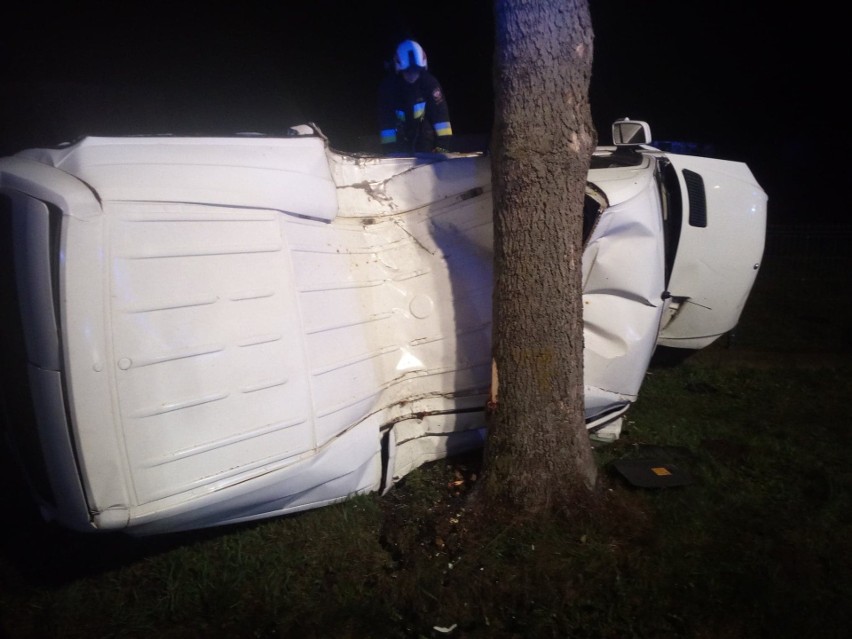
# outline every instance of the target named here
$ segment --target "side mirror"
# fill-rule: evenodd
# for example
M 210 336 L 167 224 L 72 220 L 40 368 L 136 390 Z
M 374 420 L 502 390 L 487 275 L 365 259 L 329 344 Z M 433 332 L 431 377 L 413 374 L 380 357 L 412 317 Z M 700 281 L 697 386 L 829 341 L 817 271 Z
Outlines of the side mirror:
M 612 132 L 613 144 L 616 146 L 631 146 L 650 143 L 652 138 L 650 128 L 647 122 L 630 120 L 629 118 L 624 118 L 615 121 L 612 126 Z

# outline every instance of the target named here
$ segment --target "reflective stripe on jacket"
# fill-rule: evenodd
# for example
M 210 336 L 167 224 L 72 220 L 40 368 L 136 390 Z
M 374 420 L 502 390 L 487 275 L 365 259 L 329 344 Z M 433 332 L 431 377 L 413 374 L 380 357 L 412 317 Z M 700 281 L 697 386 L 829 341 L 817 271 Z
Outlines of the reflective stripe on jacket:
M 390 152 L 432 152 L 438 147 L 449 151 L 452 139 L 452 130 L 447 103 L 438 80 L 429 71 L 422 71 L 417 81 L 408 84 L 400 74 L 389 75 L 382 83 L 379 90 L 379 127 L 381 144 Z

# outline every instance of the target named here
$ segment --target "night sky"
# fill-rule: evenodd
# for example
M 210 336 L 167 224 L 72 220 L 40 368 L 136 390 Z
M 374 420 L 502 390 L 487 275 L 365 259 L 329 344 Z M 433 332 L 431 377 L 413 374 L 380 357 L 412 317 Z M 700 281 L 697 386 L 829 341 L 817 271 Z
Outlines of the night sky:
M 87 135 L 282 133 L 292 124 L 315 121 L 339 150 L 364 150 L 375 141 L 375 92 L 397 40 L 409 36 L 419 40 L 429 54 L 430 68 L 444 85 L 456 135 L 486 138 L 491 127 L 493 23 L 490 1 L 410 2 L 319 0 L 294 8 L 286 2 L 196 3 L 194 10 L 176 9 L 176 2 L 83 2 L 60 8 L 34 2 L 6 9 L 0 51 L 3 64 L 0 156 L 35 146 L 51 146 Z M 650 121 L 655 139 L 706 144 L 720 157 L 747 162 L 770 196 L 770 221 L 831 221 L 838 208 L 814 200 L 818 187 L 841 175 L 830 159 L 840 156 L 831 136 L 843 135 L 835 114 L 846 74 L 838 69 L 843 43 L 840 16 L 786 11 L 769 1 L 591 0 L 595 38 L 592 108 L 601 143 L 608 143 L 611 120 L 623 116 Z

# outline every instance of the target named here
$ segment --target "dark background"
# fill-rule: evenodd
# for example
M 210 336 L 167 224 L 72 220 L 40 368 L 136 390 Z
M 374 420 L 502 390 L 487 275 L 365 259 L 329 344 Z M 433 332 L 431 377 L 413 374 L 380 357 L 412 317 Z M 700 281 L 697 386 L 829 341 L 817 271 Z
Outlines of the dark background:
M 175 2 L 86 2 L 60 7 L 34 2 L 5 9 L 0 49 L 3 68 L 0 156 L 37 146 L 52 146 L 88 135 L 282 133 L 291 125 L 314 121 L 338 150 L 370 150 L 376 138 L 375 92 L 397 40 L 411 35 L 426 48 L 431 69 L 444 86 L 456 135 L 487 140 L 492 118 L 491 63 L 494 37 L 491 3 L 486 0 L 411 2 L 317 0 L 297 7 L 282 1 L 179 5 Z M 619 117 L 648 120 L 656 141 L 687 141 L 718 157 L 746 162 L 770 196 L 770 222 L 842 222 L 846 207 L 827 197 L 840 175 L 838 152 L 847 135 L 836 114 L 845 96 L 845 44 L 839 15 L 781 9 L 778 3 L 693 0 L 591 0 L 595 45 L 591 95 L 593 114 L 601 143 L 610 143 L 610 122 Z

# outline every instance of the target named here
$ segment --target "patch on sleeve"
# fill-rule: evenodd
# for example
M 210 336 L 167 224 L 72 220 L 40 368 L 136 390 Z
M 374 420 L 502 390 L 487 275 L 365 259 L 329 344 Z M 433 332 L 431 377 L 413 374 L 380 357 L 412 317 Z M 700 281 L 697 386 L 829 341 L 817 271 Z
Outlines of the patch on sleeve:
M 436 104 L 440 104 L 443 102 L 444 98 L 440 87 L 436 87 L 432 92 L 432 96 Z

